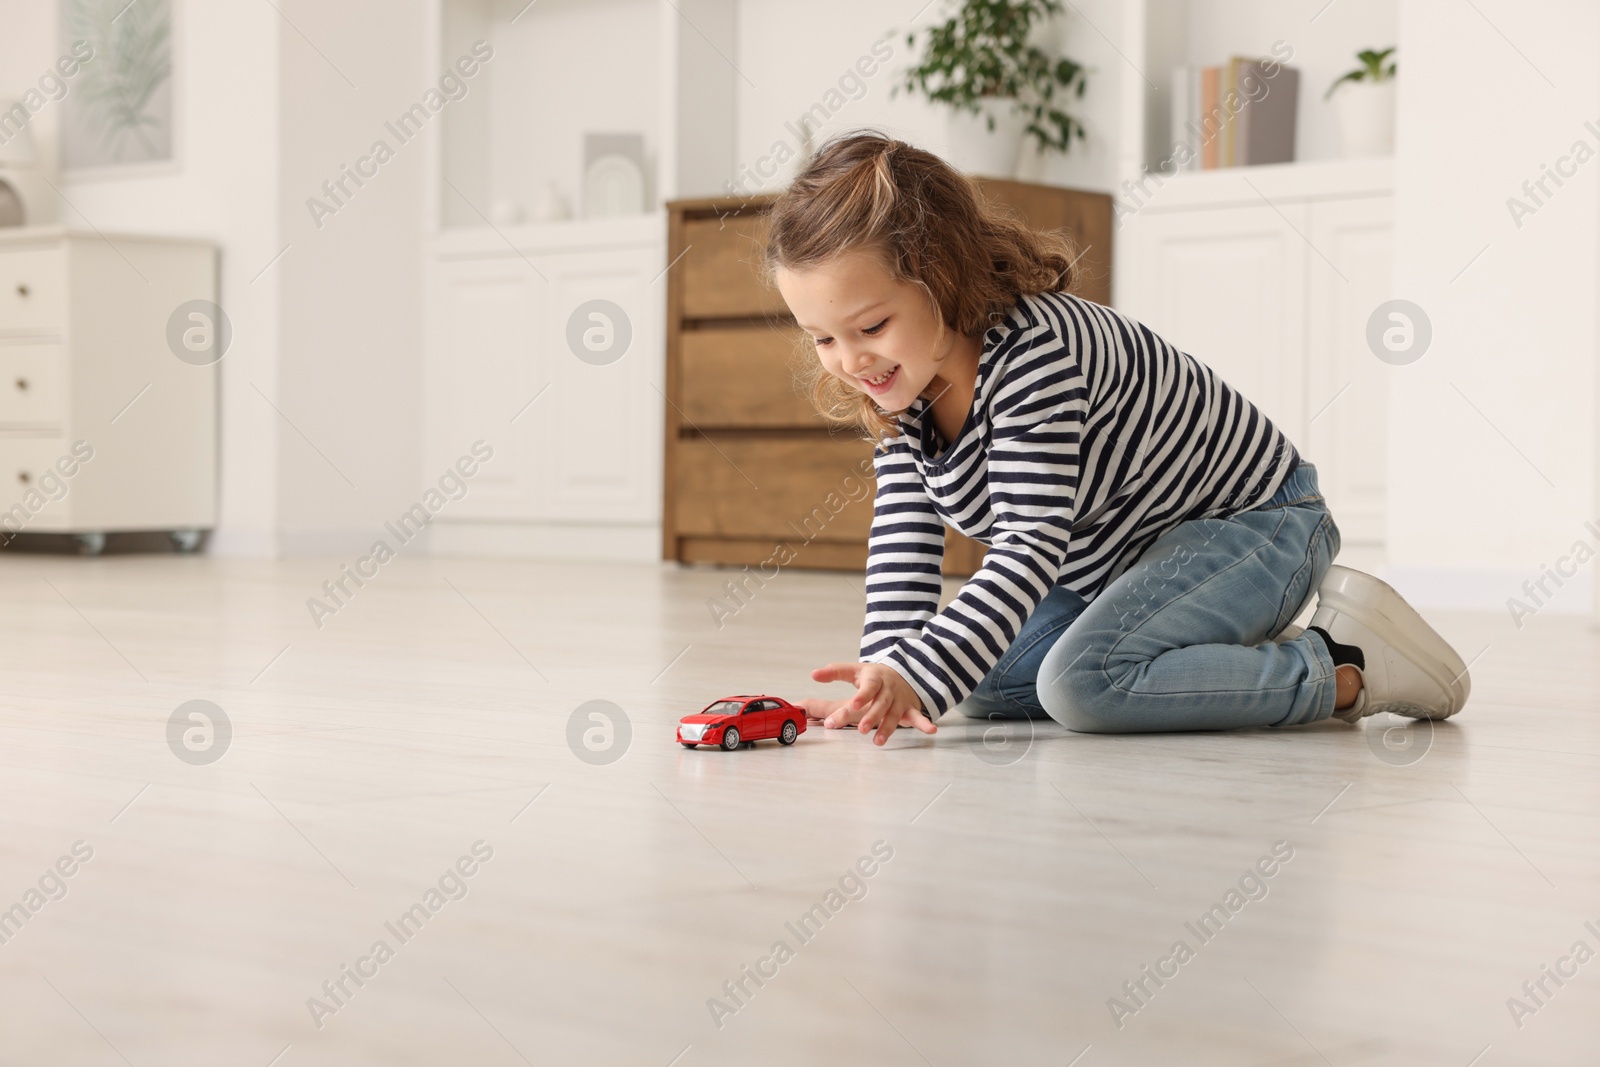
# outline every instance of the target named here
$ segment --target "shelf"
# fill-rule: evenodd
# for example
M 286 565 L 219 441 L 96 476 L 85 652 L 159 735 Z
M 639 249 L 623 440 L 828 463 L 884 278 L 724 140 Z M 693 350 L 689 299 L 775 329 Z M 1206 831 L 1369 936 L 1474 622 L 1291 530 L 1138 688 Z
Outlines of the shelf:
M 513 254 L 517 251 L 544 253 L 578 250 L 589 251 L 666 242 L 666 212 L 656 211 L 637 215 L 586 219 L 569 219 L 495 227 L 485 226 L 448 227 L 435 233 L 429 240 L 430 251 L 438 258 L 475 258 L 496 254 Z
M 91 240 L 97 242 L 115 240 L 121 242 L 148 242 L 166 245 L 176 244 L 214 246 L 215 242 L 209 239 L 200 237 L 156 235 L 114 231 L 103 231 L 61 223 L 8 227 L 0 227 L 0 244 L 19 243 L 23 244 L 72 238 Z
M 1150 194 L 1137 200 L 1129 193 L 1119 198 L 1121 202 L 1142 212 L 1159 212 L 1209 206 L 1222 207 L 1290 199 L 1391 195 L 1394 183 L 1394 161 L 1390 156 L 1234 167 L 1169 175 L 1154 173 L 1143 186 Z

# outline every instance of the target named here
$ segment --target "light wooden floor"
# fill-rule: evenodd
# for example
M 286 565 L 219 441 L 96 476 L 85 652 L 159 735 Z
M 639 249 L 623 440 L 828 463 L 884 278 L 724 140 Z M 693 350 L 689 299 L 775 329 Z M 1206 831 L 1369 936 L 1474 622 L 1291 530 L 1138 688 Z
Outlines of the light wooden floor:
M 671 738 L 675 719 L 726 693 L 823 694 L 808 669 L 856 653 L 860 621 L 859 577 L 783 572 L 719 631 L 706 604 L 730 574 L 711 570 L 398 558 L 318 631 L 304 604 L 340 561 L 243 562 L 174 557 L 7 556 L 0 560 L 4 699 L 0 908 L 12 906 L 79 840 L 94 854 L 0 949 L 0 1063 L 22 1065 L 674 1065 L 868 1063 L 878 1065 L 1594 1065 L 1600 1052 L 1600 959 L 1590 961 L 1516 1026 L 1506 1001 L 1581 940 L 1600 952 L 1600 665 L 1596 636 L 1578 619 L 1444 616 L 1435 620 L 1474 664 L 1473 700 L 1414 760 L 1368 744 L 1380 735 L 1334 721 L 1292 730 L 1153 737 L 1079 736 L 1041 725 L 1033 738 L 985 748 L 982 724 L 958 719 L 932 739 L 904 730 L 882 751 L 853 732 L 808 731 L 792 749 L 684 752 Z M 219 704 L 235 729 L 225 756 L 206 766 L 181 761 L 167 745 L 168 717 L 195 698 Z M 568 748 L 568 717 L 588 700 L 614 701 L 631 721 L 632 741 L 616 763 L 592 766 Z M 407 943 L 385 929 L 481 839 L 494 853 Z M 1207 944 L 1187 928 L 1281 840 L 1294 854 Z M 893 853 L 805 944 L 788 928 L 880 841 Z M 383 938 L 395 951 L 318 1029 L 306 1001 Z M 1119 1029 L 1106 1002 L 1183 940 L 1194 953 Z M 719 1026 L 706 1005 L 782 939 L 794 955 Z

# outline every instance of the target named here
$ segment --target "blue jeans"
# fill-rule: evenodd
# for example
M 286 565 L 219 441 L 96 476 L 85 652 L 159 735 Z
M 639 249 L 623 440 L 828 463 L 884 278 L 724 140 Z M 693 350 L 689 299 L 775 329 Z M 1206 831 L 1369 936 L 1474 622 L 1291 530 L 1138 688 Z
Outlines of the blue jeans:
M 1202 730 L 1303 724 L 1328 717 L 1335 707 L 1335 668 L 1321 639 L 1309 633 L 1277 644 L 1271 640 L 1308 605 L 1340 547 L 1339 532 L 1318 489 L 1314 467 L 1303 461 L 1269 502 L 1225 518 L 1186 521 L 1156 541 L 1131 569 L 1114 580 L 1091 602 L 1061 586 L 1054 587 L 1026 621 L 1015 641 L 958 709 L 977 718 L 1051 718 L 1074 731 L 1108 733 Z

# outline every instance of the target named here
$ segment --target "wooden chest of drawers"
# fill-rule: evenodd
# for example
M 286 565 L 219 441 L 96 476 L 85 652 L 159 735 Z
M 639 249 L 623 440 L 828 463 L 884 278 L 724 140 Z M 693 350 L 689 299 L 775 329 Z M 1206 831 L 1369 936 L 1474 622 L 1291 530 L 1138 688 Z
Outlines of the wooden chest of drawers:
M 794 386 L 797 360 L 812 358 L 780 295 L 762 284 L 756 271 L 771 197 L 676 201 L 668 205 L 668 263 L 663 558 L 679 562 L 863 570 L 874 495 L 870 443 L 848 429 L 831 430 Z M 1038 229 L 1066 229 L 1079 244 L 1080 295 L 1109 303 L 1112 209 L 1109 195 L 980 178 L 983 194 L 1012 207 Z M 943 573 L 966 576 L 978 567 L 985 547 L 947 528 Z

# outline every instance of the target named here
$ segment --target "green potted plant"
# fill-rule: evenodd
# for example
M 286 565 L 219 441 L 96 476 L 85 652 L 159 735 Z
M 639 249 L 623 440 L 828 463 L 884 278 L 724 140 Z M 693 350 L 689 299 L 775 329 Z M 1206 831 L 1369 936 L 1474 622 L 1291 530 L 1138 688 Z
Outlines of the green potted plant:
M 1329 87 L 1324 99 L 1334 98 L 1344 152 L 1348 156 L 1380 156 L 1393 154 L 1394 134 L 1396 61 L 1391 58 L 1397 49 L 1391 47 L 1381 50 L 1369 49 L 1356 53 L 1361 65 L 1340 76 Z
M 904 89 L 950 109 L 949 135 L 951 162 L 965 172 L 1011 177 L 1023 138 L 1032 137 L 1040 151 L 1068 151 L 1074 138 L 1082 140 L 1087 132 L 1079 119 L 1060 106 L 1069 98 L 1082 99 L 1086 88 L 1087 68 L 1071 59 L 1052 55 L 1033 42 L 1034 30 L 1064 11 L 1062 0 L 962 0 L 950 18 L 927 29 L 921 57 L 891 89 L 891 96 Z M 906 45 L 915 48 L 917 33 L 907 32 Z

